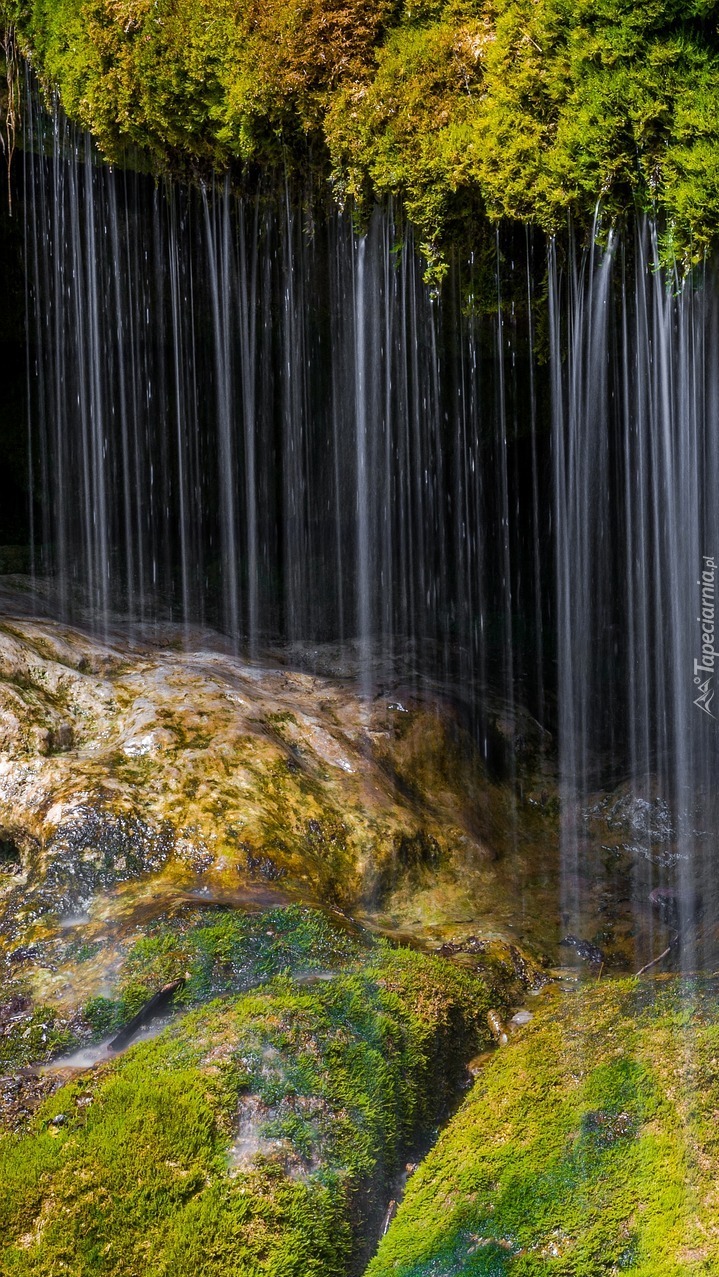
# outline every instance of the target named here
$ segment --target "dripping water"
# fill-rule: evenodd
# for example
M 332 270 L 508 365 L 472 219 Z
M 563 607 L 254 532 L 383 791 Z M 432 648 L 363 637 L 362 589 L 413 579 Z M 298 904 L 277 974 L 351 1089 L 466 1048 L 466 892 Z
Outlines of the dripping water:
M 651 934 L 658 918 L 647 906 L 651 893 L 663 893 L 664 917 L 685 970 L 707 966 L 716 954 L 717 903 L 713 864 L 718 812 L 715 793 L 718 737 L 714 706 L 701 698 L 694 662 L 701 659 L 702 582 L 711 582 L 709 616 L 714 605 L 714 569 L 719 539 L 716 370 L 710 354 L 717 345 L 716 281 L 711 271 L 686 280 L 660 268 L 656 230 L 646 223 L 638 228 L 635 243 L 622 245 L 610 234 L 605 247 L 573 252 L 561 270 L 556 245 L 550 248 L 549 269 L 556 525 L 559 754 L 562 801 L 563 922 L 569 931 L 586 926 L 588 880 L 601 874 L 605 850 L 589 833 L 598 812 L 606 829 L 623 828 L 622 851 L 630 860 L 638 932 L 648 932 L 647 954 L 661 947 Z
M 310 210 L 287 183 L 280 199 L 237 199 L 226 180 L 194 190 L 154 183 L 134 171 L 113 170 L 98 161 L 89 139 L 72 128 L 56 105 L 48 116 L 28 86 L 27 217 L 35 369 L 31 379 L 34 461 L 44 521 L 35 564 L 61 615 L 105 629 L 119 615 L 140 634 L 167 623 L 216 626 L 235 647 L 258 654 L 283 644 L 293 660 L 335 647 L 337 668 L 355 672 L 367 697 L 398 681 L 408 690 L 424 679 L 448 688 L 469 713 L 489 761 L 500 757 L 487 729 L 483 685 L 493 686 L 511 721 L 520 664 L 526 699 L 535 710 L 534 681 L 514 649 L 513 614 L 516 580 L 533 578 L 521 604 L 531 612 L 541 607 L 546 584 L 520 566 L 544 511 L 513 508 L 510 493 L 520 431 L 508 429 L 504 363 L 505 333 L 498 277 L 497 330 L 468 301 L 473 267 L 455 267 L 452 303 L 435 300 L 425 282 L 409 229 L 388 209 L 377 209 L 361 235 L 336 209 Z M 504 742 L 501 766 L 513 778 L 513 749 Z

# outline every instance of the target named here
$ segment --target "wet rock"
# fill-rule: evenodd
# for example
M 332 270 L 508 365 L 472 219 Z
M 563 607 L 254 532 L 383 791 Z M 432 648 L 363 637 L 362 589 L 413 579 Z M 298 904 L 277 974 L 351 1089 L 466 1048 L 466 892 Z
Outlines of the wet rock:
M 460 943 L 454 943 L 448 941 L 441 945 L 437 951 L 440 957 L 451 957 L 457 954 L 465 951 L 465 946 Z
M 599 1110 L 589 1112 L 584 1115 L 581 1122 L 581 1129 L 584 1134 L 597 1137 L 598 1142 L 604 1147 L 608 1147 L 620 1139 L 634 1136 L 636 1128 L 636 1123 L 629 1113 Z
M 673 888 L 659 887 L 652 890 L 649 895 L 649 901 L 662 921 L 672 927 L 678 926 L 680 917 L 680 899 L 679 892 Z
M 439 956 L 449 957 L 461 953 L 480 956 L 487 953 L 489 946 L 488 942 L 480 939 L 473 934 L 465 940 L 457 942 L 447 941 L 438 949 Z
M 552 735 L 519 705 L 506 703 L 490 705 L 486 728 L 487 748 L 492 765 L 500 774 L 511 775 L 517 772 L 526 773 L 540 769 L 551 748 Z
M 609 852 L 620 853 L 634 861 L 646 860 L 660 867 L 671 868 L 679 864 L 686 854 L 680 845 L 669 805 L 659 793 L 637 794 L 625 786 L 601 796 L 584 813 L 584 825 L 591 838 Z
M 52 733 L 47 727 L 41 726 L 33 726 L 30 731 L 31 748 L 34 752 L 44 756 L 49 755 L 52 749 Z
M 31 1003 L 29 998 L 23 995 L 15 995 L 10 998 L 0 1005 L 0 1030 L 19 1019 L 30 1009 Z
M 510 945 L 509 951 L 514 971 L 517 977 L 526 988 L 538 991 L 546 985 L 550 978 L 545 971 L 540 968 L 536 961 L 532 960 L 515 945 Z
M 519 1009 L 510 1019 L 507 1026 L 510 1031 L 515 1032 L 526 1027 L 532 1021 L 534 1017 L 533 1013 L 525 1009 Z
M 400 884 L 418 886 L 435 876 L 441 867 L 443 854 L 438 840 L 421 828 L 412 833 L 399 835 L 395 840 L 391 856 L 380 873 L 377 888 L 380 897 L 397 888 Z
M 476 936 L 470 935 L 464 943 L 464 949 L 467 953 L 480 955 L 486 953 L 488 945 L 486 941 L 480 939 Z M 516 951 L 513 946 L 510 946 L 510 954 L 514 954 Z
M 570 934 L 563 938 L 560 942 L 560 946 L 573 949 L 581 960 L 593 966 L 600 966 L 605 963 L 606 959 L 604 954 L 600 948 L 591 942 Z
M 47 1076 L 37 1071 L 29 1069 L 23 1071 L 0 1077 L 0 1127 L 17 1132 L 22 1130 L 40 1106 L 56 1091 L 63 1085 L 65 1078 Z
M 22 858 L 20 850 L 17 844 L 13 838 L 8 836 L 0 836 L 0 874 L 14 874 L 22 872 Z
M 476 1079 L 482 1072 L 494 1055 L 493 1051 L 483 1052 L 472 1058 L 467 1065 L 467 1070 L 471 1080 Z
M 487 1023 L 491 1033 L 497 1043 L 501 1046 L 507 1045 L 509 1039 L 506 1026 L 502 1015 L 495 1009 L 490 1009 L 487 1013 Z
M 328 904 L 386 934 L 411 934 L 414 943 L 436 946 L 457 941 L 447 932 L 457 918 L 466 921 L 463 955 L 483 959 L 484 929 L 509 941 L 517 893 L 526 877 L 534 884 L 526 928 L 537 928 L 543 948 L 554 943 L 552 873 L 537 887 L 539 863 L 555 864 L 555 826 L 532 813 L 531 837 L 517 833 L 508 792 L 490 774 L 455 705 L 435 692 L 390 691 L 368 705 L 345 681 L 329 681 L 288 668 L 246 662 L 200 643 L 191 649 L 129 648 L 119 632 L 110 646 L 54 623 L 18 619 L 0 624 L 0 702 L 6 693 L 21 732 L 0 757 L 0 823 L 22 847 L 22 883 L 0 884 L 0 950 L 28 946 L 94 911 L 128 914 L 135 898 L 149 917 L 152 899 L 162 902 L 169 886 L 219 899 L 261 882 L 308 902 Z M 43 736 L 42 754 L 31 734 L 36 727 Z M 512 847 L 512 874 L 503 853 Z M 397 701 L 409 712 L 387 711 Z
M 33 961 L 39 957 L 40 951 L 37 946 L 20 946 L 9 951 L 8 956 L 8 961 L 12 964 L 22 964 L 28 962 Z
M 656 887 L 649 893 L 649 902 L 663 923 L 671 928 L 678 928 L 697 921 L 702 915 L 704 911 L 704 900 L 701 893 L 692 893 L 683 891 L 676 887 Z
M 281 881 L 286 876 L 287 870 L 279 867 L 269 855 L 255 854 L 250 847 L 245 848 L 247 874 L 253 878 L 259 878 L 267 882 Z
M 68 722 L 62 722 L 51 732 L 51 744 L 53 749 L 57 751 L 62 751 L 71 749 L 74 743 L 74 729 L 72 723 Z
M 481 974 L 500 999 L 510 1004 L 522 1000 L 526 992 L 538 993 L 552 978 L 529 952 L 495 939 L 481 939 L 473 933 L 464 939 L 446 940 L 436 951 L 439 956 L 455 961 L 459 965 Z
M 175 835 L 169 823 L 157 828 L 134 814 L 116 814 L 98 805 L 81 804 L 66 813 L 44 849 L 44 873 L 39 882 L 29 884 L 23 891 L 23 909 L 38 918 L 46 914 L 71 914 L 81 909 L 98 889 L 105 888 L 161 870 L 175 849 Z

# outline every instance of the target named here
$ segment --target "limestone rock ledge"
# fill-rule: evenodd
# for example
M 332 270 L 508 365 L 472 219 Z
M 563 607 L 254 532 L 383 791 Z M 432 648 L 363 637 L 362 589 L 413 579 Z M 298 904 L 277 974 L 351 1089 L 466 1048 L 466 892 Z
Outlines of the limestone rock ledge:
M 0 624 L 0 837 L 3 873 L 0 879 L 0 945 L 7 953 L 49 942 L 74 926 L 131 926 L 182 899 L 243 907 L 298 902 L 341 911 L 367 926 L 433 946 L 474 934 L 508 944 L 522 939 L 514 931 L 517 891 L 525 890 L 537 943 L 551 943 L 554 912 L 550 904 L 557 845 L 553 819 L 527 803 L 520 823 L 511 789 L 490 779 L 453 708 L 442 700 L 392 693 L 367 702 L 346 680 L 321 678 L 284 667 L 251 663 L 211 649 L 129 648 L 121 635 L 107 644 L 52 622 L 18 619 Z

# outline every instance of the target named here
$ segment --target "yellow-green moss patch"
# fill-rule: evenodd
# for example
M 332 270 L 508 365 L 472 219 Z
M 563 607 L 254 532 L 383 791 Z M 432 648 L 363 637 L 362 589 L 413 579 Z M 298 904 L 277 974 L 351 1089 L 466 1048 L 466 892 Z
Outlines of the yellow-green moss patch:
M 399 199 L 418 228 L 436 277 L 445 269 L 441 252 L 454 242 L 477 249 L 487 218 L 521 219 L 556 232 L 570 215 L 589 223 L 598 203 L 613 220 L 639 208 L 657 213 L 664 224 L 664 260 L 695 263 L 715 241 L 719 217 L 719 128 L 715 106 L 719 85 L 719 5 L 709 0 L 402 0 L 170 0 L 1 0 L 0 21 L 16 24 L 21 42 L 46 82 L 57 87 L 68 114 L 92 131 L 104 154 L 115 159 L 138 147 L 153 166 L 172 171 L 244 168 L 244 177 L 295 170 L 302 176 L 329 177 L 341 199 L 350 195 L 364 205 L 389 194 Z
M 640 1277 L 697 1277 L 719 1268 L 717 1110 L 719 1106 L 719 985 L 710 979 L 700 984 L 674 979 L 608 982 L 583 989 L 563 1000 L 555 997 L 518 1041 L 499 1053 L 485 1069 L 470 1096 L 408 1186 L 406 1197 L 366 1277 L 605 1277 L 627 1271 Z
M 485 1017 L 490 998 L 481 982 L 444 962 L 381 947 L 371 964 L 307 986 L 285 977 L 245 997 L 213 1001 L 106 1067 L 85 1073 L 56 1093 L 37 1113 L 29 1134 L 0 1138 L 0 1234 L 3 1239 L 0 1273 L 44 1277 L 61 1272 L 108 1277 L 136 1277 L 136 1273 L 224 1275 L 228 1273 L 339 1277 L 367 1227 L 368 1218 L 387 1185 L 409 1140 L 436 1120 L 460 1079 L 463 1059 L 486 1040 Z

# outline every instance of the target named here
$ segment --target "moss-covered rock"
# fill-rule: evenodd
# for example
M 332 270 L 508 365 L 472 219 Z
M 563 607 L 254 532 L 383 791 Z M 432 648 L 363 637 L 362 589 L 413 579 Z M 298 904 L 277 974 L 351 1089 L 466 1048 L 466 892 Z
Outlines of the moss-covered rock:
M 32 946 L 11 951 L 4 964 L 3 1000 L 0 1004 L 0 1072 L 9 1074 L 26 1066 L 41 1065 L 88 1043 L 114 1035 L 166 984 L 182 981 L 173 1001 L 174 1010 L 186 1010 L 219 995 L 235 995 L 259 986 L 282 974 L 304 979 L 324 978 L 349 965 L 369 961 L 375 945 L 371 938 L 330 921 L 323 913 L 296 906 L 249 913 L 220 909 L 208 911 L 182 904 L 176 912 L 147 920 L 143 926 L 105 940 L 90 940 L 82 927 Z M 38 982 L 35 963 L 52 972 L 45 1005 L 32 998 Z M 506 997 L 505 987 L 488 963 L 489 983 L 501 1003 Z M 0 1125 L 4 1109 L 0 1102 Z
M 246 996 L 212 1001 L 104 1067 L 80 1074 L 41 1106 L 28 1134 L 0 1136 L 2 1273 L 45 1276 L 58 1272 L 133 1276 L 138 1273 L 335 1275 L 345 1273 L 409 1142 L 438 1118 L 461 1078 L 463 1060 L 487 1041 L 486 1012 L 491 1002 L 484 984 L 445 961 L 379 946 L 364 963 L 308 985 L 285 976 Z
M 83 960 L 91 961 L 96 979 L 99 972 L 115 995 L 91 998 L 82 1008 L 83 1018 L 102 1036 L 128 1021 L 162 986 L 181 979 L 184 985 L 173 1001 L 186 1009 L 218 996 L 236 993 L 264 984 L 276 976 L 290 973 L 295 977 L 322 978 L 353 962 L 358 963 L 372 951 L 372 941 L 330 922 L 323 913 L 295 906 L 248 914 L 226 910 L 213 911 L 211 916 L 191 908 L 175 917 L 156 921 L 128 946 L 118 965 L 116 952 L 111 955 L 109 972 L 101 953 L 94 951 L 86 956 L 70 945 L 65 956 L 69 966 Z
M 409 1184 L 406 1197 L 366 1277 L 491 1277 L 598 1277 L 628 1271 L 640 1277 L 686 1277 L 718 1271 L 719 1245 L 716 1226 L 719 1159 L 715 1117 L 719 1100 L 719 1016 L 716 980 L 690 981 L 673 978 L 599 982 L 561 1000 L 556 995 L 517 1040 L 493 1057 L 467 1100 Z
M 714 105 L 719 87 L 719 7 L 715 0 L 656 0 L 638 5 L 628 0 L 482 0 L 291 0 L 80 0 L 1 0 L 0 19 L 13 24 L 44 81 L 58 87 L 66 111 L 94 134 L 104 154 L 117 159 L 130 147 L 140 148 L 162 169 L 225 169 L 238 161 L 253 174 L 292 167 L 330 176 L 338 194 L 365 202 L 390 195 L 400 198 L 419 230 L 436 275 L 442 275 L 441 250 L 453 242 L 476 249 L 488 217 L 526 220 L 553 232 L 565 226 L 568 214 L 589 223 L 599 203 L 610 220 L 640 208 L 657 213 L 664 223 L 664 259 L 695 263 L 715 241 L 719 219 L 719 132 Z
M 0 1073 L 6 1074 L 10 1071 L 51 1059 L 72 1048 L 76 1043 L 76 1037 L 68 1021 L 55 1007 L 48 1005 L 33 1006 L 29 998 L 20 993 L 16 992 L 4 998 L 0 1006 Z M 0 1123 L 2 1120 L 2 1104 L 0 1104 Z

